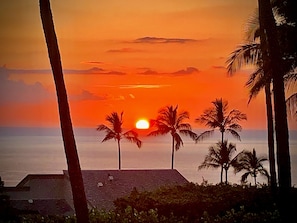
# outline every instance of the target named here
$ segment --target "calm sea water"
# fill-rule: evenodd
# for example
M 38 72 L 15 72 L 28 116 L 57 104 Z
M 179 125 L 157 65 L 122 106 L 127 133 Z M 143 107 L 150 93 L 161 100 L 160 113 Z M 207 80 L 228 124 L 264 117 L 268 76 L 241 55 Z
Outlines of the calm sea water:
M 0 127 L 0 175 L 4 181 L 6 186 L 14 186 L 28 174 L 56 173 L 60 173 L 67 168 L 63 145 L 60 130 L 55 128 L 8 128 Z M 136 145 L 122 139 L 121 143 L 122 169 L 169 169 L 171 166 L 171 135 L 154 137 L 148 137 L 144 136 L 139 136 L 143 142 L 142 148 L 138 149 Z M 116 142 L 112 140 L 107 142 L 101 143 L 105 133 L 100 133 L 91 128 L 75 128 L 75 137 L 81 165 L 82 169 L 118 169 L 118 152 Z M 215 184 L 219 182 L 220 178 L 220 170 L 208 169 L 198 171 L 197 168 L 203 161 L 208 152 L 208 147 L 216 143 L 220 138 L 220 134 L 216 134 L 207 140 L 196 144 L 187 137 L 183 137 L 184 145 L 180 150 L 175 153 L 175 157 L 174 168 L 178 170 L 182 175 L 192 182 L 201 183 L 203 179 Z M 245 130 L 240 133 L 241 137 L 241 142 L 227 135 L 229 142 L 235 143 L 237 147 L 237 151 L 256 149 L 258 156 L 267 156 L 267 136 L 266 131 L 258 130 Z M 297 186 L 297 131 L 290 131 L 290 138 L 291 164 L 293 186 Z M 227 179 L 233 183 L 239 183 L 241 174 L 234 175 L 231 168 Z M 194 131 L 199 134 L 202 130 Z M 269 168 L 268 162 L 264 165 Z M 264 178 L 258 181 L 265 182 Z

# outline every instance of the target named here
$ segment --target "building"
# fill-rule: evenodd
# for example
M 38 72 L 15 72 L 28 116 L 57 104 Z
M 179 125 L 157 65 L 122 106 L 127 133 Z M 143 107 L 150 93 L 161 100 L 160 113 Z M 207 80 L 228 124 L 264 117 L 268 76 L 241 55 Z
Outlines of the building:
M 149 170 L 82 170 L 82 174 L 84 183 L 85 191 L 89 208 L 93 208 L 109 210 L 114 209 L 113 201 L 118 198 L 126 196 L 135 188 L 139 191 L 151 191 L 164 186 L 182 185 L 189 182 L 176 170 L 166 169 L 151 169 Z M 29 174 L 15 187 L 4 187 L 4 193 L 9 196 L 11 205 L 16 209 L 37 212 L 45 215 L 49 214 L 70 215 L 74 213 L 74 209 L 68 171 L 63 170 L 63 174 Z

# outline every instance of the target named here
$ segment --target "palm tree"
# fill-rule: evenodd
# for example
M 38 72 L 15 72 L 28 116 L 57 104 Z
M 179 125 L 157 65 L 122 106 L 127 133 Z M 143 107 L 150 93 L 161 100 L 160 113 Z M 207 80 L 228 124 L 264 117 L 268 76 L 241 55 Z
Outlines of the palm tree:
M 229 145 L 227 140 L 226 139 L 223 143 L 219 141 L 215 146 L 210 146 L 208 155 L 206 155 L 204 160 L 202 164 L 198 167 L 198 171 L 204 168 L 221 168 L 220 175 L 220 181 L 222 184 L 223 180 L 223 172 L 225 169 L 225 181 L 226 185 L 228 183 L 227 178 L 227 173 L 229 169 L 230 166 L 233 166 L 235 161 L 236 161 L 236 157 L 233 156 L 236 150 L 236 148 L 235 144 L 229 143 Z
M 174 107 L 172 106 L 168 106 L 159 110 L 159 114 L 156 120 L 154 120 L 155 126 L 158 129 L 149 133 L 150 136 L 164 135 L 168 133 L 170 133 L 172 137 L 172 152 L 171 169 L 173 169 L 174 163 L 174 152 L 179 150 L 182 145 L 183 145 L 183 141 L 181 137 L 178 133 L 182 134 L 183 135 L 188 136 L 192 139 L 195 140 L 197 137 L 196 133 L 193 132 L 190 124 L 188 123 L 184 123 L 184 119 L 189 119 L 189 112 L 185 111 L 178 113 L 177 108 L 178 110 L 178 106 Z
M 245 172 L 241 177 L 241 182 L 244 183 L 246 182 L 248 176 L 250 176 L 255 179 L 254 180 L 255 187 L 257 184 L 257 175 L 260 174 L 267 177 L 269 183 L 269 176 L 268 172 L 263 166 L 263 162 L 267 161 L 267 157 L 257 157 L 257 155 L 255 150 L 254 148 L 252 152 L 248 151 L 245 150 L 238 154 L 236 161 L 236 165 L 234 165 L 235 174 L 242 171 L 246 171 Z
M 80 165 L 74 137 L 66 90 L 62 69 L 61 60 L 58 45 L 57 39 L 54 27 L 50 4 L 49 0 L 39 0 L 40 12 L 43 28 L 48 50 L 48 53 L 55 83 L 58 102 L 61 130 L 64 144 L 64 148 L 66 156 L 68 168 L 69 177 L 71 186 L 74 205 L 75 210 L 78 223 L 84 223 L 89 222 L 88 210 L 86 197 L 84 187 Z
M 265 37 L 267 42 L 268 47 L 269 57 L 272 72 L 274 96 L 275 127 L 276 134 L 277 150 L 278 171 L 279 183 L 280 188 L 281 192 L 285 197 L 290 189 L 291 185 L 291 168 L 290 159 L 289 144 L 288 137 L 289 139 L 288 128 L 284 88 L 284 71 L 282 66 L 283 62 L 281 56 L 281 52 L 279 43 L 275 33 L 277 33 L 276 27 L 275 20 L 272 13 L 272 9 L 271 5 L 270 0 L 258 0 L 259 12 L 260 29 L 261 33 L 265 33 Z
M 240 45 L 235 51 L 233 51 L 227 60 L 227 69 L 229 74 L 232 75 L 239 70 L 242 66 L 247 65 L 255 65 L 256 67 L 255 71 L 250 75 L 249 79 L 245 85 L 250 89 L 250 98 L 248 102 L 249 104 L 253 97 L 256 97 L 261 89 L 265 88 L 266 114 L 267 119 L 268 141 L 268 148 L 270 168 L 271 182 L 270 180 L 272 191 L 275 192 L 277 186 L 276 175 L 275 157 L 274 140 L 273 117 L 272 105 L 271 92 L 271 73 L 267 66 L 263 66 L 263 57 L 265 58 L 266 52 L 262 53 L 260 43 L 256 42 L 254 39 L 258 30 L 258 27 L 252 31 L 253 35 L 249 34 L 252 38 L 252 43 L 250 40 L 245 44 Z M 254 26 L 255 22 L 250 22 L 250 26 Z M 261 42 L 262 45 L 266 43 Z M 257 19 L 258 22 L 258 16 Z
M 214 133 L 214 130 L 218 128 L 221 133 L 221 142 L 223 145 L 224 139 L 224 134 L 225 132 L 229 133 L 237 139 L 240 140 L 240 136 L 237 131 L 241 131 L 242 127 L 237 123 L 242 120 L 246 120 L 247 118 L 246 114 L 243 113 L 238 110 L 234 109 L 228 112 L 228 102 L 221 99 L 217 99 L 211 103 L 215 106 L 205 110 L 201 116 L 196 119 L 196 122 L 203 124 L 212 129 L 202 133 L 196 138 L 196 142 L 205 138 L 208 137 Z
M 100 131 L 105 131 L 106 135 L 102 142 L 104 142 L 108 140 L 113 139 L 117 141 L 118 149 L 119 167 L 119 171 L 121 168 L 121 153 L 120 140 L 124 138 L 133 143 L 137 143 L 135 144 L 140 148 L 142 144 L 141 140 L 138 139 L 138 135 L 135 131 L 131 130 L 128 131 L 123 133 L 122 125 L 123 123 L 123 112 L 121 112 L 120 116 L 118 113 L 114 112 L 111 113 L 111 114 L 106 117 L 106 121 L 108 121 L 111 126 L 111 129 L 107 126 L 102 124 L 98 126 L 97 130 Z

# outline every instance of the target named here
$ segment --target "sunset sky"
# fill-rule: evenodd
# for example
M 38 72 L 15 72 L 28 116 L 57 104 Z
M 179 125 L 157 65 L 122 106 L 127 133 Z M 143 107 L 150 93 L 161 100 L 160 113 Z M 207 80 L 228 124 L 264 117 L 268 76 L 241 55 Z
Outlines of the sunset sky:
M 211 0 L 207 1 L 191 0 L 100 0 L 71 0 L 53 1 L 51 3 L 56 32 L 58 39 L 71 111 L 73 125 L 79 127 L 94 127 L 105 122 L 105 116 L 114 111 L 119 112 L 124 111 L 124 127 L 131 128 L 139 118 L 154 119 L 160 108 L 169 105 L 178 105 L 180 110 L 190 111 L 190 121 L 194 128 L 202 127 L 193 121 L 217 98 L 228 100 L 230 109 L 236 108 L 247 114 L 249 120 L 241 123 L 245 129 L 266 128 L 264 98 L 262 93 L 248 105 L 248 91 L 244 85 L 252 68 L 247 69 L 231 77 L 227 76 L 225 61 L 230 53 L 243 41 L 245 25 L 248 19 L 256 10 L 258 0 Z M 59 126 L 55 90 L 40 18 L 38 1 L 0 0 L 0 21 L 1 25 L 0 42 L 0 126 Z

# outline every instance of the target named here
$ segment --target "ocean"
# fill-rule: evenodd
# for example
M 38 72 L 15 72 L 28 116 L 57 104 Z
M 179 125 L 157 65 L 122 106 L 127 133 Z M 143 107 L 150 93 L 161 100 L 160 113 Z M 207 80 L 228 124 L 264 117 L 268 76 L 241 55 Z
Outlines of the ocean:
M 60 129 L 56 128 L 30 128 L 0 127 L 0 175 L 6 186 L 14 186 L 20 182 L 27 174 L 58 174 L 67 168 L 63 144 Z M 124 139 L 121 142 L 121 151 L 122 169 L 167 169 L 171 168 L 171 135 L 152 137 L 148 137 L 144 135 L 139 135 L 144 145 L 139 149 L 136 145 L 129 142 Z M 99 132 L 94 128 L 74 128 L 76 143 L 80 161 L 81 169 L 118 169 L 118 151 L 116 142 L 112 140 L 102 143 L 101 142 L 104 137 L 104 132 Z M 220 137 L 219 133 L 213 134 L 213 136 L 206 140 L 195 144 L 190 138 L 183 136 L 184 146 L 180 150 L 175 153 L 174 168 L 178 170 L 189 182 L 200 183 L 204 180 L 212 184 L 220 183 L 220 173 L 219 169 L 208 169 L 198 170 L 198 166 L 203 162 L 205 155 L 207 155 L 209 146 L 213 145 L 219 141 Z M 267 134 L 265 130 L 244 130 L 240 133 L 241 141 L 236 140 L 232 136 L 226 135 L 228 141 L 236 144 L 237 152 L 241 152 L 243 149 L 252 151 L 255 147 L 258 156 L 268 156 L 267 139 Z M 292 185 L 297 186 L 297 131 L 290 131 L 290 147 L 292 179 Z M 228 181 L 232 183 L 240 183 L 241 173 L 235 175 L 231 167 L 228 173 Z M 266 178 L 258 177 L 259 182 L 266 183 Z M 193 130 L 199 135 L 203 130 Z M 268 161 L 264 166 L 269 169 Z M 249 182 L 253 182 L 251 178 L 248 178 Z

